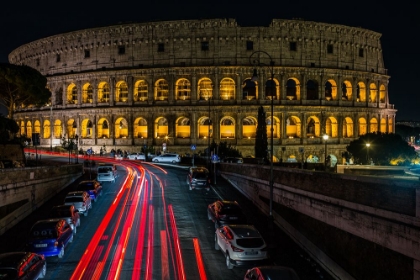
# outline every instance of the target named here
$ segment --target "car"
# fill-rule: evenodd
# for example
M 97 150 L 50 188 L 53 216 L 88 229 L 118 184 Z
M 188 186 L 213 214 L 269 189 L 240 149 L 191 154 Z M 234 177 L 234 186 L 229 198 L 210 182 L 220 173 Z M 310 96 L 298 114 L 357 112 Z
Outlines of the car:
M 89 194 L 92 201 L 95 202 L 97 201 L 98 197 L 102 195 L 102 190 L 103 190 L 102 186 L 100 182 L 94 179 L 92 180 L 84 180 L 78 183 L 77 190 L 80 191 L 85 191 Z
M 33 252 L 44 255 L 45 257 L 58 256 L 58 258 L 62 258 L 64 255 L 64 251 L 66 246 L 73 241 L 74 234 L 72 229 L 70 225 L 63 219 L 48 219 L 44 220 L 40 220 L 35 223 L 30 230 L 29 235 L 27 241 L 25 245 L 26 251 Z
M 115 182 L 115 180 L 117 177 L 117 169 L 115 164 L 109 163 L 100 163 L 97 168 L 97 176 L 96 180 L 100 182 L 106 181 Z
M 69 192 L 66 196 L 64 200 L 64 204 L 67 205 L 74 205 L 77 210 L 85 216 L 88 216 L 88 211 L 92 208 L 92 204 L 90 196 L 86 191 L 72 191 L 74 192 Z
M 236 201 L 218 200 L 208 205 L 207 210 L 208 215 L 208 219 L 214 222 L 216 228 L 226 224 L 246 224 L 247 222 L 246 216 L 244 214 L 242 209 Z
M 225 256 L 225 262 L 228 269 L 231 269 L 235 266 L 246 266 L 254 264 L 264 264 L 269 258 L 267 245 L 260 233 L 253 225 L 224 225 L 216 230 L 215 235 L 215 250 L 221 250 Z
M 261 266 L 248 269 L 244 277 L 244 280 L 300 280 L 299 276 L 293 268 L 281 266 Z
M 229 163 L 243 163 L 243 158 L 239 157 L 228 157 L 224 159 L 224 162 Z
M 81 222 L 80 219 L 79 211 L 76 209 L 74 205 L 56 205 L 58 206 L 53 206 L 51 210 L 51 218 L 58 218 L 65 219 L 72 229 L 74 234 L 78 233 L 77 232 L 77 227 L 79 227 Z
M 179 154 L 174 154 L 169 153 L 165 154 L 159 155 L 153 158 L 152 161 L 156 163 L 160 162 L 167 163 L 178 163 L 182 160 L 181 159 Z
M 44 256 L 33 252 L 9 252 L 0 254 L 0 279 L 9 280 L 24 280 L 34 280 L 45 277 L 47 269 L 47 265 L 46 260 Z
M 189 186 L 189 190 L 206 188 L 206 190 L 210 190 L 210 179 L 209 174 L 210 174 L 208 169 L 203 167 L 190 167 L 188 172 L 186 181 Z
M 124 158 L 123 154 L 115 154 L 115 159 L 118 160 L 123 160 Z
M 145 161 L 146 159 L 146 157 L 144 153 L 133 153 L 131 154 L 130 154 L 126 157 L 130 160 L 140 160 Z

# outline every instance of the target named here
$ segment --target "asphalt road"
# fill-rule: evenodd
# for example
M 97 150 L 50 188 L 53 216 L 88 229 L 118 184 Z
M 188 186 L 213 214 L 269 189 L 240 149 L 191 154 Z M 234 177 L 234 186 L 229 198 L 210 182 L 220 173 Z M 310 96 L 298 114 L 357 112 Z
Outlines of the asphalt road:
M 88 272 L 80 279 L 92 279 L 99 265 L 103 267 L 99 279 L 117 278 L 124 279 L 140 278 L 149 279 L 203 279 L 203 275 L 208 279 L 242 279 L 248 267 L 236 267 L 231 270 L 227 269 L 223 253 L 214 249 L 214 238 L 215 228 L 213 223 L 207 219 L 207 205 L 218 199 L 237 200 L 244 210 L 249 222 L 255 225 L 269 243 L 271 258 L 269 264 L 288 266 L 294 268 L 302 279 L 333 279 L 277 227 L 270 231 L 267 218 L 247 199 L 222 178 L 217 178 L 210 191 L 200 190 L 190 191 L 186 183 L 187 169 L 168 165 L 157 165 L 142 163 L 147 188 L 140 190 L 141 175 L 134 176 L 131 183 L 123 185 L 130 172 L 120 166 L 116 183 L 107 182 L 103 183 L 103 194 L 93 206 L 87 217 L 81 216 L 81 224 L 73 241 L 66 249 L 65 256 L 61 259 L 54 257 L 47 258 L 47 279 L 70 279 L 78 265 L 82 262 Z M 30 228 L 37 220 L 49 218 L 49 211 L 54 205 L 61 204 L 67 192 L 71 191 L 79 181 L 89 178 L 93 173 L 86 172 L 84 176 L 61 192 L 21 222 L 0 237 L 0 252 L 16 251 L 23 250 L 23 245 Z M 103 231 L 92 258 L 87 262 L 83 261 L 97 235 L 98 229 Z M 121 197 L 106 227 L 104 221 L 120 193 Z M 204 269 L 200 271 L 196 251 L 195 244 L 199 244 Z M 120 264 L 114 260 L 122 260 Z M 136 209 L 132 205 L 139 205 Z M 136 197 L 140 192 L 144 193 Z

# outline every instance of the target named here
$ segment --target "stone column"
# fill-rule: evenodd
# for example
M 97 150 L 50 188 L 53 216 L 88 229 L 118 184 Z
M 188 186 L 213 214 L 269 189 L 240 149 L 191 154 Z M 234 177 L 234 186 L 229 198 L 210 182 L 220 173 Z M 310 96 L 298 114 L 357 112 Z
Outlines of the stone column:
M 132 76 L 128 76 L 127 79 L 128 96 L 128 103 L 130 106 L 133 105 L 134 88 L 134 77 Z

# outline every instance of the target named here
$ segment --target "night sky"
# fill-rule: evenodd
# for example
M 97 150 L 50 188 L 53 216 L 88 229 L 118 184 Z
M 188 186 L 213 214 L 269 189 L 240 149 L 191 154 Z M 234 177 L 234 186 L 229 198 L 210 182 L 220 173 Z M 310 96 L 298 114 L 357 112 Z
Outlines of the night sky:
M 420 18 L 419 10 L 413 0 L 409 1 L 265 1 L 239 1 L 235 0 L 219 1 L 191 1 L 162 0 L 152 1 L 101 2 L 91 3 L 92 1 L 51 2 L 36 4 L 46 1 L 34 2 L 30 1 L 24 4 L 20 1 L 3 3 L 0 12 L 0 30 L 2 36 L 0 42 L 0 62 L 8 62 L 8 54 L 16 48 L 24 44 L 53 35 L 83 29 L 123 23 L 169 20 L 219 18 L 234 18 L 240 26 L 268 26 L 273 18 L 284 19 L 300 18 L 309 21 L 314 21 L 365 28 L 382 34 L 381 40 L 383 51 L 384 62 L 390 76 L 389 85 L 389 91 L 390 103 L 395 105 L 397 111 L 397 121 L 420 121 L 420 87 L 414 85 L 420 81 L 416 71 L 420 64 L 418 44 L 419 40 Z M 5 115 L 5 111 L 0 111 Z

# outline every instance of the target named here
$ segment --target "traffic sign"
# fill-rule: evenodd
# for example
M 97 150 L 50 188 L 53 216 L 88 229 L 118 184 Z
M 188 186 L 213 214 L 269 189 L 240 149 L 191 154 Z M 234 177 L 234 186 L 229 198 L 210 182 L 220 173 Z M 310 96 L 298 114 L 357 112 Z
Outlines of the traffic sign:
M 217 154 L 213 154 L 215 155 L 212 155 L 211 159 L 212 163 L 219 163 L 220 161 L 220 160 Z
M 191 148 L 190 146 L 191 150 L 195 151 L 193 150 L 196 150 L 196 145 L 195 144 L 191 144 Z

